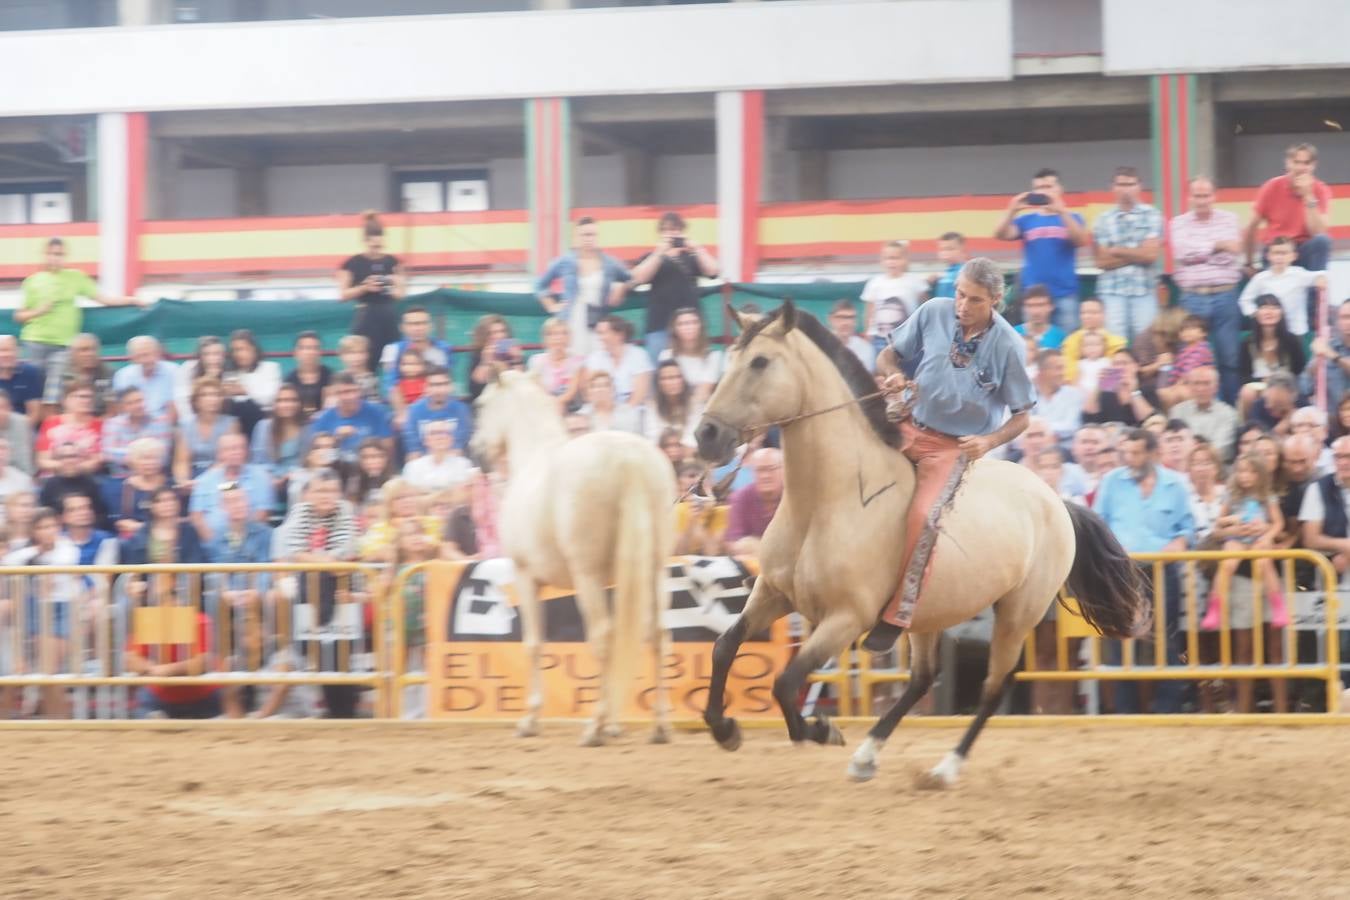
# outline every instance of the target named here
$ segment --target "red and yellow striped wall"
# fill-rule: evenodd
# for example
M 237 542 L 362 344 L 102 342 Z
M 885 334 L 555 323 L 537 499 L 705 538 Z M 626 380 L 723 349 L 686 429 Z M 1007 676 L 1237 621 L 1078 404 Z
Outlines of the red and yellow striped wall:
M 40 268 L 43 263 L 46 242 L 53 237 L 61 237 L 66 243 L 68 265 L 90 274 L 97 273 L 99 260 L 99 229 L 96 222 L 0 226 L 0 281 L 18 281 Z
M 757 254 L 762 264 L 835 260 L 870 260 L 886 240 L 907 239 L 918 258 L 933 255 L 938 235 L 951 229 L 965 234 L 972 253 L 1013 254 L 1016 246 L 990 237 L 1006 207 L 1006 196 L 963 196 L 915 199 L 762 204 L 759 208 Z M 139 266 L 146 279 L 163 281 L 221 274 L 301 275 L 333 271 L 347 255 L 361 251 L 361 218 L 353 215 L 143 222 L 139 239 Z M 474 213 L 388 214 L 384 219 L 388 249 L 412 267 L 433 270 L 494 268 L 524 272 L 530 267 L 531 229 L 527 210 L 502 210 Z M 66 239 L 70 265 L 93 274 L 97 272 L 100 241 L 96 222 L 71 224 L 0 226 L 0 280 L 15 282 L 41 267 L 44 241 L 56 235 Z M 620 259 L 632 261 L 652 248 L 657 241 L 656 222 L 665 207 L 572 208 L 569 219 L 591 216 L 599 222 L 601 246 Z M 675 208 L 688 220 L 690 238 L 714 250 L 718 245 L 717 208 L 712 203 Z M 1350 240 L 1350 185 L 1335 185 L 1329 219 L 1331 236 L 1338 241 Z M 1089 223 L 1113 204 L 1109 192 L 1069 194 L 1068 201 Z M 1255 188 L 1219 190 L 1219 204 L 1246 219 Z M 560 244 L 569 246 L 570 234 Z

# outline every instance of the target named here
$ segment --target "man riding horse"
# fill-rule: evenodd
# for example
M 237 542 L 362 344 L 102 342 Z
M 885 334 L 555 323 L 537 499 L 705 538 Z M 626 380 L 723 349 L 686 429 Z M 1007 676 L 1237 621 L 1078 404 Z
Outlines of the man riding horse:
M 877 370 L 886 376 L 885 387 L 895 393 L 906 388 L 901 363 L 917 364 L 914 379 L 917 396 L 909 417 L 901 423 L 902 451 L 916 466 L 916 488 L 906 518 L 904 560 L 900 585 L 862 645 L 877 653 L 891 648 L 899 634 L 908 626 L 931 563 L 942 511 L 951 503 L 967 465 L 1018 436 L 1025 428 L 1035 401 L 1032 385 L 1024 366 L 1025 342 L 1001 315 L 1005 285 L 1001 270 L 987 257 L 968 261 L 957 276 L 955 298 L 935 298 L 921 305 L 917 312 L 891 333 L 890 345 L 877 358 Z

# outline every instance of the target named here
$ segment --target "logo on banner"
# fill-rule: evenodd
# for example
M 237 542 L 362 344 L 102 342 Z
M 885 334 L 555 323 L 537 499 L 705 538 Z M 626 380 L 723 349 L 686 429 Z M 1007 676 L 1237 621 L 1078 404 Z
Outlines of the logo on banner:
M 512 718 L 524 713 L 530 666 L 522 645 L 521 622 L 514 589 L 514 568 L 509 560 L 496 559 L 475 563 L 441 563 L 427 570 L 429 717 Z M 671 604 L 662 622 L 671 631 L 671 651 L 661 664 L 661 680 L 677 716 L 702 713 L 711 672 L 712 641 L 736 620 L 750 594 L 744 582 L 751 571 L 740 561 L 723 557 L 691 557 L 672 562 L 666 575 Z M 543 716 L 586 717 L 599 696 L 600 673 L 585 641 L 584 621 L 572 592 L 547 588 L 540 593 L 546 645 L 540 661 L 545 692 Z M 744 643 L 728 679 L 727 700 L 731 715 L 774 715 L 771 687 L 774 674 L 786 661 L 786 636 L 781 627 L 752 637 Z M 650 651 L 644 642 L 627 715 L 639 717 L 649 714 L 654 692 Z

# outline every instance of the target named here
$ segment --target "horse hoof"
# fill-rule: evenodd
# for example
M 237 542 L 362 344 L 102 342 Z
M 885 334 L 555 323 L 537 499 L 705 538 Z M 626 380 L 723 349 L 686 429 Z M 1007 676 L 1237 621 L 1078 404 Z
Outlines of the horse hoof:
M 830 746 L 845 746 L 845 740 L 839 729 L 825 715 L 819 715 L 813 718 L 810 727 L 810 739 L 821 745 Z
M 599 747 L 604 746 L 605 742 L 604 737 L 599 730 L 590 729 L 586 731 L 583 735 L 579 743 L 580 747 Z
M 959 773 L 964 761 L 961 757 L 954 753 L 948 753 L 939 764 L 929 771 L 920 773 L 916 779 L 916 787 L 921 790 L 945 790 L 953 787 L 957 784 Z
M 725 750 L 733 752 L 740 748 L 742 741 L 742 734 L 738 722 L 733 718 L 728 718 L 713 726 L 711 730 L 716 743 Z
M 935 769 L 918 773 L 915 779 L 915 787 L 920 790 L 927 791 L 942 791 L 954 786 L 954 780 L 949 780 L 948 776 Z
M 874 778 L 877 772 L 877 764 L 873 761 L 865 761 L 851 760 L 847 770 L 848 778 L 852 781 L 861 783 L 869 781 Z
M 608 738 L 616 738 L 622 736 L 624 732 L 623 726 L 619 724 L 609 724 L 604 727 L 603 732 L 604 736 Z
M 523 719 L 517 724 L 516 731 L 516 736 L 523 738 L 536 737 L 539 733 L 537 722 L 527 719 Z
M 656 745 L 670 744 L 671 740 L 670 733 L 666 728 L 662 727 L 654 730 L 649 737 L 649 743 Z

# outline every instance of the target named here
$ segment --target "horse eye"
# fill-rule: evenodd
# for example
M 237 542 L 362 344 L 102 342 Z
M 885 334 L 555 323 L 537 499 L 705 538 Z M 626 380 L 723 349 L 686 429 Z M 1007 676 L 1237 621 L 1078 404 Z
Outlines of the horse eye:
M 750 368 L 757 370 L 764 370 L 769 364 L 769 359 L 762 355 L 754 357 L 750 364 Z

